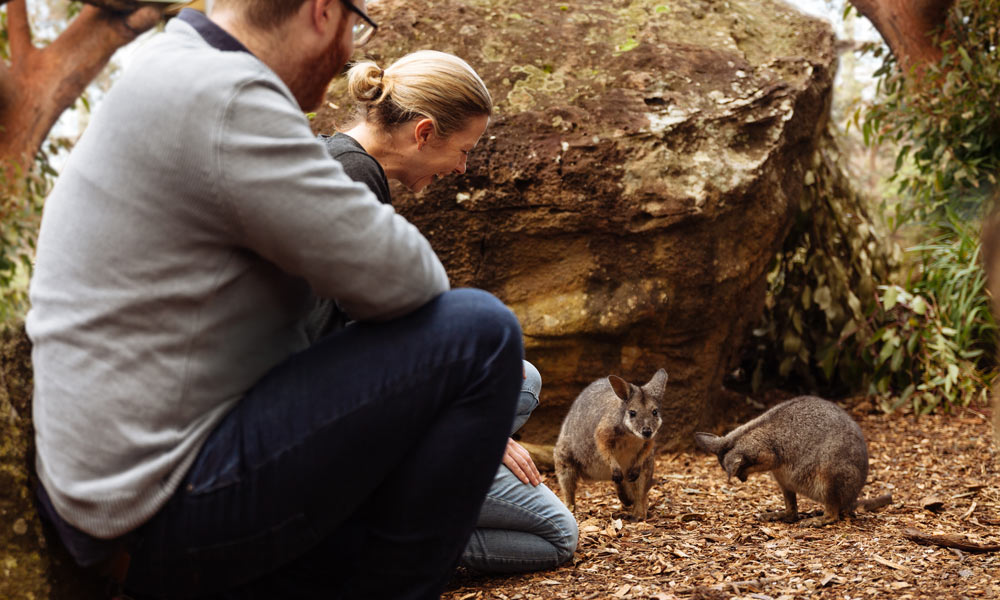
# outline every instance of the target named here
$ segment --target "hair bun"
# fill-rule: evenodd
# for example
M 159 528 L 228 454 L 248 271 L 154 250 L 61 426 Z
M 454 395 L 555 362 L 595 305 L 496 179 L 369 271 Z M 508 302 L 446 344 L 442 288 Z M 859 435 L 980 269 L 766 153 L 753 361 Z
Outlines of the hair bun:
M 385 71 L 372 61 L 364 61 L 355 64 L 348 70 L 348 92 L 355 100 L 365 102 L 377 101 L 382 94 Z

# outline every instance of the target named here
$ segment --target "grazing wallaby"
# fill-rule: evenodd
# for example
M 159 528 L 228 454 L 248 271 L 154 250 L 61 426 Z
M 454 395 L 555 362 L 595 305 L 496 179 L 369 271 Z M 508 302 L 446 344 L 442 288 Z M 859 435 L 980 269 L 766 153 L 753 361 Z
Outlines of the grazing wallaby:
M 823 516 L 804 520 L 801 524 L 819 526 L 838 521 L 842 512 L 851 513 L 859 506 L 867 510 L 884 506 L 892 501 L 890 493 L 871 499 L 857 499 L 867 479 L 869 462 L 865 439 L 860 428 L 845 411 L 832 402 L 813 396 L 802 396 L 785 401 L 722 437 L 707 433 L 695 433 L 695 440 L 698 447 L 716 455 L 729 477 L 735 476 L 742 482 L 752 473 L 770 471 L 783 492 L 786 511 L 768 511 L 759 516 L 764 519 L 794 522 L 798 519 L 796 494 L 801 494 L 823 504 Z
M 665 370 L 659 369 L 649 382 L 640 387 L 613 375 L 595 381 L 586 387 L 575 400 L 565 418 L 554 451 L 555 467 L 564 502 L 571 510 L 575 509 L 575 493 L 579 477 L 597 480 L 612 480 L 624 507 L 637 519 L 645 519 L 647 512 L 647 493 L 652 484 L 654 461 L 654 438 L 662 422 L 658 409 L 668 377 Z

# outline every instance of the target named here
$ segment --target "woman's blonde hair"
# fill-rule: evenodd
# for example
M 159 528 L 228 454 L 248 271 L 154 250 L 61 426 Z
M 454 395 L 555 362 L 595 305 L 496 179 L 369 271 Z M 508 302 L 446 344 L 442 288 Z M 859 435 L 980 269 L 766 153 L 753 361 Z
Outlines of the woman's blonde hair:
M 493 108 L 491 96 L 481 78 L 464 60 L 453 55 L 436 51 L 424 50 L 405 55 L 383 71 L 375 62 L 365 61 L 354 64 L 348 72 L 348 92 L 360 105 L 360 113 L 366 122 L 386 130 L 418 118 L 430 118 L 439 137 L 447 137 L 463 128 L 470 117 L 483 115 L 490 116 Z

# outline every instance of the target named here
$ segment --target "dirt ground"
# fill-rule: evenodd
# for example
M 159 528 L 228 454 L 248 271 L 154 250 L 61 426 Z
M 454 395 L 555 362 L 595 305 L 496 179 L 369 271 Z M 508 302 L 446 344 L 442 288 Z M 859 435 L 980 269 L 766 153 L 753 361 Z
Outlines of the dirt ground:
M 757 520 L 755 513 L 784 508 L 777 485 L 768 474 L 751 475 L 747 482 L 728 481 L 714 456 L 698 452 L 659 455 L 650 502 L 650 518 L 645 522 L 629 522 L 609 482 L 583 482 L 578 490 L 577 517 L 580 524 L 580 542 L 572 564 L 544 572 L 507 577 L 487 576 L 460 569 L 442 597 L 446 600 L 613 599 L 775 599 L 812 598 L 861 599 L 875 598 L 914 599 L 1000 598 L 1000 460 L 987 415 L 970 409 L 961 414 L 920 417 L 876 414 L 865 401 L 848 408 L 867 436 L 870 458 L 869 482 L 861 494 L 869 497 L 891 492 L 894 500 L 889 506 L 820 528 Z M 929 535 L 950 535 L 967 544 L 994 545 L 993 552 L 918 543 L 908 538 L 906 529 Z M 800 497 L 799 512 L 821 513 L 820 505 Z M 548 486 L 559 489 L 553 473 L 544 473 Z

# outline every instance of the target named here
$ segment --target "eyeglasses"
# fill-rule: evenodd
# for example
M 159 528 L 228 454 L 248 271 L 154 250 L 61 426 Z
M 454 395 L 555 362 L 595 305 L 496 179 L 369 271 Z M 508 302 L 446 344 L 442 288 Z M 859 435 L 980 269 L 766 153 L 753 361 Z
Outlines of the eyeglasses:
M 352 29 L 353 39 L 353 44 L 356 48 L 365 45 L 374 35 L 378 26 L 366 13 L 363 8 L 356 7 L 352 0 L 342 0 L 349 10 L 357 14 L 362 20 L 355 24 Z M 362 7 L 364 7 L 364 3 L 362 0 Z

